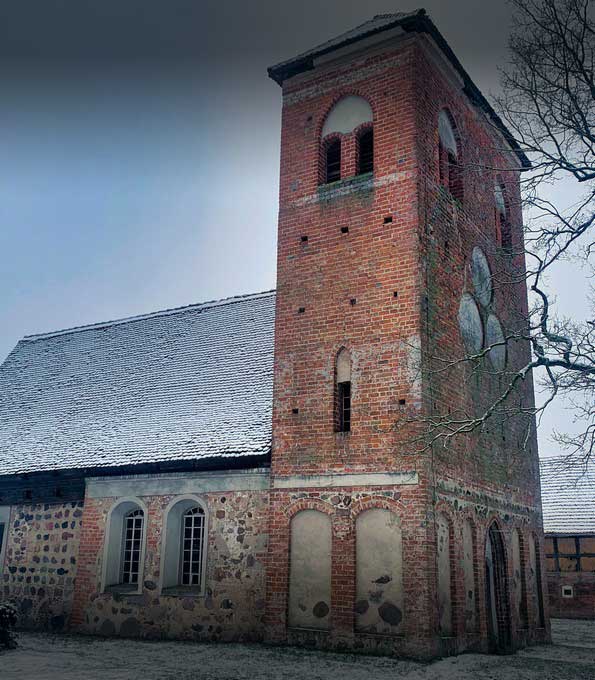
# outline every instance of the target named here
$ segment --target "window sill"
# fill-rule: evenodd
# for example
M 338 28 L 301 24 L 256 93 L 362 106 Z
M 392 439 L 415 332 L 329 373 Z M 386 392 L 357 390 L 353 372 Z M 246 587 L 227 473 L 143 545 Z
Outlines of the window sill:
M 318 193 L 319 199 L 330 200 L 336 197 L 347 195 L 364 191 L 369 191 L 373 189 L 374 183 L 374 174 L 372 172 L 358 175 L 357 175 L 338 180 L 328 184 L 323 184 L 318 186 Z
M 161 589 L 161 595 L 164 597 L 189 598 L 201 598 L 205 596 L 204 592 L 195 588 L 191 587 L 177 586 L 169 587 Z
M 105 587 L 103 592 L 108 593 L 115 595 L 122 596 L 129 596 L 142 595 L 142 589 L 139 585 L 116 584 Z

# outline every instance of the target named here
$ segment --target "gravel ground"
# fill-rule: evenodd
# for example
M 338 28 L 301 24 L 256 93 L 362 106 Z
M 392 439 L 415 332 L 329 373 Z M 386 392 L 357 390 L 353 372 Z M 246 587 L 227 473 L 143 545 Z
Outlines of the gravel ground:
M 374 680 L 583 680 L 595 679 L 595 621 L 552 620 L 554 645 L 529 648 L 511 656 L 494 656 L 470 654 L 444 659 L 428 665 L 394 659 L 326 653 L 290 648 L 273 648 L 255 645 L 160 642 L 150 642 L 70 636 L 21 634 L 19 649 L 0 655 L 0 680 L 260 680 L 272 678 L 278 680 Z

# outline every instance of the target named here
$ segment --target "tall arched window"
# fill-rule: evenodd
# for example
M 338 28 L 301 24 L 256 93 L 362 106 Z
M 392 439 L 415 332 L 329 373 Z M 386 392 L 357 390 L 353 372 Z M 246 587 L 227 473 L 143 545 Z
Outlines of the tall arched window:
M 325 183 L 329 183 L 337 181 L 341 178 L 341 142 L 340 138 L 333 138 L 326 143 L 325 148 Z
M 507 206 L 505 187 L 501 183 L 497 182 L 494 191 L 495 212 L 496 234 L 497 241 L 507 253 L 512 252 L 512 237 Z
M 448 188 L 453 197 L 461 201 L 463 200 L 463 193 L 462 174 L 460 160 L 460 152 L 454 125 L 452 118 L 446 109 L 442 109 L 439 114 L 438 119 L 439 143 L 439 163 L 440 183 L 447 188 Z
M 140 560 L 143 533 L 144 517 L 143 511 L 139 508 L 129 512 L 124 518 L 123 550 L 120 583 L 127 585 L 138 585 L 139 580 Z
M 339 353 L 336 360 L 335 381 L 335 432 L 350 432 L 351 428 L 351 359 L 348 351 L 343 348 Z
M 207 534 L 208 527 L 206 510 L 202 503 L 195 496 L 186 496 L 175 499 L 165 511 L 161 569 L 161 586 L 163 591 L 181 589 L 185 591 L 190 590 L 197 593 L 204 592 L 205 582 Z
M 181 540 L 182 548 L 180 579 L 181 585 L 201 587 L 202 557 L 204 538 L 204 530 L 205 526 L 204 522 L 205 516 L 202 508 L 195 506 L 187 510 L 183 515 Z
M 145 524 L 146 510 L 138 499 L 122 499 L 111 509 L 107 519 L 102 572 L 102 590 L 111 589 L 126 591 L 140 591 L 142 587 L 146 529 Z
M 357 174 L 365 174 L 373 171 L 374 161 L 374 145 L 373 130 L 371 127 L 367 127 L 358 134 L 357 157 L 358 163 L 357 170 Z

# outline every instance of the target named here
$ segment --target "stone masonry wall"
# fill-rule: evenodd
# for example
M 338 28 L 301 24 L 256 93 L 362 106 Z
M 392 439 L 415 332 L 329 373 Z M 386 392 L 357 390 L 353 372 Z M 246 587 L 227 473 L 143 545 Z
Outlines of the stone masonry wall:
M 28 629 L 62 630 L 68 626 L 72 607 L 77 566 L 82 515 L 82 501 L 59 504 L 16 505 L 12 507 L 7 539 L 6 555 L 0 590 L 0 600 L 13 601 L 19 612 L 19 626 Z
M 146 556 L 142 576 L 142 594 L 100 593 L 100 584 L 107 514 L 118 498 L 86 499 L 81 540 L 81 560 L 74 607 L 73 625 L 76 630 L 96 634 L 132 637 L 223 640 L 256 640 L 262 637 L 262 619 L 264 612 L 264 559 L 266 555 L 268 494 L 264 492 L 243 491 L 200 494 L 208 505 L 209 521 L 205 596 L 167 596 L 159 591 L 159 580 L 164 510 L 175 496 L 139 496 L 148 509 Z

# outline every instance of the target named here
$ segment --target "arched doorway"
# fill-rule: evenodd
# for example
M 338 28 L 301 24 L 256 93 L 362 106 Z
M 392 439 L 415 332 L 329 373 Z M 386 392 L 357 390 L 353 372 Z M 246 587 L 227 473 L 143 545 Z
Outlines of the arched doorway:
M 486 541 L 485 556 L 486 609 L 488 638 L 490 651 L 504 653 L 511 651 L 511 631 L 506 556 L 504 544 L 498 525 L 494 521 L 489 528 Z

